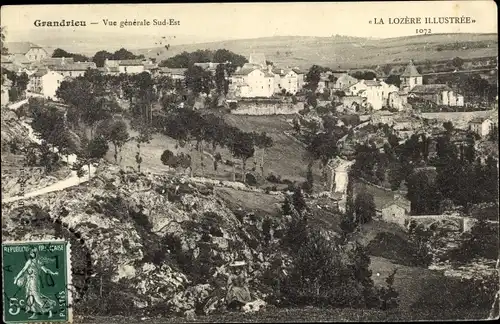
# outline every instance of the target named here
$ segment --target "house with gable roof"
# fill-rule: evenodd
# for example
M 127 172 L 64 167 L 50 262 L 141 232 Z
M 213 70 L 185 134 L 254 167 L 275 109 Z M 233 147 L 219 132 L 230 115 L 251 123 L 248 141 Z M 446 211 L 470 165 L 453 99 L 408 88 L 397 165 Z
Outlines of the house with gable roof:
M 401 88 L 404 89 L 411 91 L 415 86 L 424 84 L 423 83 L 423 78 L 421 74 L 419 73 L 414 65 L 412 60 L 411 59 L 409 63 L 400 77 L 401 81 Z
M 23 58 L 27 59 L 29 62 L 40 61 L 48 57 L 49 53 L 42 47 L 33 43 L 29 42 L 11 42 L 6 44 L 6 46 L 8 53 L 18 59 Z
M 381 217 L 383 221 L 394 223 L 405 226 L 411 211 L 411 204 L 409 200 L 405 198 L 398 194 L 395 194 L 393 200 L 389 202 L 382 206 L 381 211 Z

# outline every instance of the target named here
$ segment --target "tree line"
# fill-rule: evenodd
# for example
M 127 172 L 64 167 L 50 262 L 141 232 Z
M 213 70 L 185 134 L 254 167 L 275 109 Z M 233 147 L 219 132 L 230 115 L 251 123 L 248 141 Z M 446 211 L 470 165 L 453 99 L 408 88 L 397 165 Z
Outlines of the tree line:
M 67 51 L 60 48 L 56 48 L 52 54 L 52 58 L 63 58 L 61 57 L 72 58 L 78 62 L 89 62 L 91 61 L 95 63 L 97 67 L 103 67 L 106 59 L 113 60 L 143 59 L 145 58 L 144 55 L 136 55 L 129 51 L 124 48 L 121 48 L 113 53 L 109 52 L 105 50 L 98 51 L 91 57 L 76 53 L 72 53 Z
M 180 147 L 188 146 L 190 153 L 194 150 L 199 152 L 201 171 L 203 175 L 205 168 L 205 154 L 203 148 L 207 145 L 211 145 L 214 152 L 219 147 L 225 147 L 230 151 L 234 158 L 241 160 L 242 180 L 246 183 L 246 172 L 248 159 L 255 156 L 256 148 L 260 150 L 260 165 L 262 175 L 264 171 L 264 162 L 265 150 L 273 145 L 273 140 L 265 133 L 245 132 L 236 127 L 228 125 L 222 118 L 212 114 L 203 114 L 198 111 L 190 109 L 179 109 L 168 114 L 164 114 L 155 118 L 157 122 L 156 126 L 159 131 L 177 141 Z M 176 167 L 179 163 L 179 159 L 173 158 L 173 153 L 167 151 L 162 161 L 169 166 Z M 232 161 L 233 171 L 233 181 L 236 181 L 236 164 Z M 214 170 L 216 170 L 220 157 L 214 161 Z M 191 172 L 193 171 L 193 164 L 190 162 Z

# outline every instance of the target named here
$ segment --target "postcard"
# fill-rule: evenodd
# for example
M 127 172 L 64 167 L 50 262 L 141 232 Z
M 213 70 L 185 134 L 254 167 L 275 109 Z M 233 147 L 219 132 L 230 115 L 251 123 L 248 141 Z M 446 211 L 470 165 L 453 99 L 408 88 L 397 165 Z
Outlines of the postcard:
M 3 321 L 7 323 L 82 323 L 261 322 L 481 320 L 499 318 L 500 296 L 498 180 L 498 11 L 494 1 L 360 1 L 344 2 L 8 5 L 1 8 L 1 127 L 2 265 Z

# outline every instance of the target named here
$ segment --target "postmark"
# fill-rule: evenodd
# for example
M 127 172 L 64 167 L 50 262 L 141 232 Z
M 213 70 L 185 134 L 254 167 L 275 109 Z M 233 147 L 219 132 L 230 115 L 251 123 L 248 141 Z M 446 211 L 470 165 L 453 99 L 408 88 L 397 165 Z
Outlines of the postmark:
M 71 266 L 71 247 L 69 241 L 58 239 L 54 240 L 22 241 L 2 242 L 2 272 L 3 318 L 4 323 L 72 323 L 72 291 L 68 288 L 72 285 Z

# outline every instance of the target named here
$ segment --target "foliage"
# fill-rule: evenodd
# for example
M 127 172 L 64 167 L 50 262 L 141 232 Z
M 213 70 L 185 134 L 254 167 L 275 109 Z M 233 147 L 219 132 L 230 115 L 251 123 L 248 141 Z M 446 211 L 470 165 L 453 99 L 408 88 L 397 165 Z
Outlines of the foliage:
M 391 274 L 385 279 L 387 286 L 383 287 L 379 290 L 379 296 L 381 303 L 380 308 L 383 310 L 387 310 L 397 308 L 399 304 L 398 300 L 399 294 L 394 287 L 394 278 L 397 271 L 396 267 Z
M 97 134 L 103 136 L 107 141 L 111 142 L 114 146 L 114 154 L 115 162 L 118 162 L 118 152 L 123 146 L 130 138 L 125 121 L 120 119 L 109 119 L 102 121 L 99 125 Z
M 385 80 L 385 81 L 387 84 L 391 84 L 397 86 L 399 88 L 401 84 L 401 81 L 399 75 L 394 75 L 390 74 Z
M 89 58 L 83 55 L 74 53 L 71 53 L 59 48 L 58 48 L 56 49 L 55 49 L 52 55 L 53 58 L 73 58 L 75 62 L 85 62 L 89 61 Z
M 93 57 L 92 60 L 96 65 L 98 67 L 103 67 L 107 58 L 108 60 L 113 59 L 113 54 L 105 50 L 101 50 L 101 51 L 96 52 Z
M 376 209 L 373 195 L 362 190 L 356 197 L 354 203 L 354 211 L 356 222 L 360 224 L 364 224 L 370 222 L 376 215 Z
M 372 80 L 376 78 L 378 76 L 372 71 L 357 71 L 353 73 L 352 72 L 352 77 L 353 77 L 359 80 Z
M 498 226 L 493 226 L 485 221 L 480 219 L 472 228 L 470 232 L 466 233 L 464 239 L 459 246 L 448 254 L 449 260 L 465 263 L 479 257 L 495 260 L 498 256 L 499 235 Z
M 415 247 L 413 258 L 416 266 L 421 266 L 425 267 L 429 266 L 432 261 L 432 255 L 429 246 L 429 242 L 433 234 L 431 229 L 425 227 L 421 225 L 417 225 L 415 221 L 411 221 L 408 230 L 410 241 Z
M 185 79 L 186 87 L 193 92 L 195 96 L 199 95 L 201 92 L 208 95 L 213 88 L 212 79 L 211 73 L 198 66 L 193 66 L 188 67 L 185 73 Z

